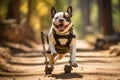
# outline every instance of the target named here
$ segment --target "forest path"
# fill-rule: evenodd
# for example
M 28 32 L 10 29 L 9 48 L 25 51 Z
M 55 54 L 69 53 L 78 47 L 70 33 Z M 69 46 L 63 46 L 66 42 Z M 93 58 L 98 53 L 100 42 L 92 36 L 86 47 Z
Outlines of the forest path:
M 109 51 L 107 50 L 102 51 L 92 50 L 88 44 L 86 42 L 82 41 L 77 41 L 77 49 L 78 49 L 76 54 L 76 58 L 78 65 L 78 67 L 73 69 L 73 71 L 69 74 L 65 74 L 64 71 L 64 66 L 67 62 L 68 63 L 69 58 L 69 54 L 66 54 L 66 58 L 65 56 L 62 60 L 57 61 L 55 68 L 51 77 L 45 77 L 44 74 L 45 74 L 44 71 L 45 66 L 44 65 L 44 56 L 39 52 L 23 53 L 15 54 L 10 62 L 11 66 L 19 70 L 23 71 L 25 72 L 19 73 L 3 73 L 4 76 L 0 76 L 0 80 L 120 80 L 120 56 L 114 57 L 110 57 Z M 82 47 L 81 45 L 82 43 Z

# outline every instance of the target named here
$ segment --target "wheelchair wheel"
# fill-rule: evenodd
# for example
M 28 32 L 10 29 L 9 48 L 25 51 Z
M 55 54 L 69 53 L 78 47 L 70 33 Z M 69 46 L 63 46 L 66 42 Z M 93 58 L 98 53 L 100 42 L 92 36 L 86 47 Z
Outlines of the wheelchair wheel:
M 53 70 L 51 67 L 47 67 L 46 69 L 45 67 L 45 71 L 46 75 L 51 74 Z
M 71 73 L 71 66 L 67 65 L 65 65 L 64 68 L 64 72 L 67 73 Z

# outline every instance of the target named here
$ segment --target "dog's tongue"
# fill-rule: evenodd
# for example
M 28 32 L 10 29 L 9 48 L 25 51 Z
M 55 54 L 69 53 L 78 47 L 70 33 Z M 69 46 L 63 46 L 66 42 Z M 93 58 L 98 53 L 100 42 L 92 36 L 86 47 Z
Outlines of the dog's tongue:
M 63 29 L 64 31 L 64 27 L 62 26 L 58 26 L 58 30 L 62 31 Z

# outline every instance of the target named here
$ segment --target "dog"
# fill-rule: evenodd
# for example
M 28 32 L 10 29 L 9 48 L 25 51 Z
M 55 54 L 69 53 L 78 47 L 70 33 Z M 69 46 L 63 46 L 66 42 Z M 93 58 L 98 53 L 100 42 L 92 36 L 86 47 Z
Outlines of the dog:
M 75 59 L 76 49 L 76 38 L 74 33 L 73 32 L 73 25 L 71 20 L 72 14 L 72 6 L 68 6 L 67 10 L 65 11 L 67 12 L 56 12 L 56 10 L 53 6 L 51 9 L 52 25 L 50 30 L 48 34 L 48 42 L 49 46 L 48 55 L 50 65 L 52 69 L 54 69 L 54 65 L 56 61 L 63 58 L 65 54 L 66 53 L 70 52 L 70 62 L 72 65 L 72 67 L 78 67 L 78 66 Z

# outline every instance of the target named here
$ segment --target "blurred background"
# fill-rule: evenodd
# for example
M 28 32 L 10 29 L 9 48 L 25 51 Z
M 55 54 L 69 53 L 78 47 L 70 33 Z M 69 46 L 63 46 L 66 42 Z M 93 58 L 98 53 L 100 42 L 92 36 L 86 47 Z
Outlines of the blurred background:
M 74 28 L 76 34 L 78 39 L 82 38 L 83 39 L 84 38 L 88 40 L 95 41 L 97 37 L 98 38 L 104 38 L 104 36 L 106 36 L 111 39 L 111 35 L 112 37 L 113 38 L 118 39 L 120 32 L 120 0 L 1 0 L 0 3 L 0 39 L 2 40 L 6 40 L 16 42 L 25 42 L 26 38 L 27 39 L 33 40 L 39 43 L 41 39 L 40 36 L 41 31 L 48 33 L 49 30 L 51 26 L 51 23 L 52 19 L 50 14 L 50 10 L 53 5 L 55 7 L 57 11 L 66 11 L 67 8 L 70 4 L 73 8 L 73 15 L 72 20 L 75 27 Z
M 41 32 L 48 33 L 51 26 L 52 20 L 50 13 L 51 7 L 53 6 L 55 7 L 57 11 L 66 11 L 67 8 L 70 4 L 73 8 L 73 14 L 72 19 L 74 26 L 74 32 L 76 33 L 77 39 L 77 58 L 81 58 L 82 57 L 83 58 L 83 62 L 81 63 L 81 59 L 78 61 L 81 65 L 83 63 L 91 61 L 91 66 L 89 69 L 90 73 L 93 72 L 91 68 L 96 67 L 92 64 L 95 62 L 98 63 L 95 65 L 102 67 L 101 62 L 105 63 L 105 66 L 109 73 L 110 70 L 114 71 L 115 70 L 119 73 L 120 73 L 119 65 L 120 57 L 114 57 L 120 55 L 120 0 L 0 0 L 0 76 L 2 71 L 5 72 L 19 72 L 19 70 L 23 69 L 24 72 L 26 68 L 28 72 L 29 73 L 33 73 L 28 71 L 30 70 L 34 70 L 33 68 L 34 68 L 37 69 L 36 71 L 43 72 L 38 70 L 39 69 L 38 68 L 34 67 L 39 65 L 41 69 L 43 69 L 40 65 L 42 64 L 42 67 L 44 67 L 43 64 L 44 65 L 42 61 L 44 60 L 42 53 L 43 50 L 41 44 Z M 109 63 L 113 66 L 116 65 L 114 68 L 109 68 L 108 70 L 108 67 L 112 67 L 106 64 L 110 64 Z M 84 68 L 80 66 L 81 67 L 79 71 L 84 70 Z M 102 50 L 106 50 L 109 52 L 102 52 Z M 108 76 L 113 76 L 113 72 Z M 106 74 L 106 69 L 100 69 L 105 71 Z M 24 64 L 25 68 L 21 68 Z M 28 69 L 28 65 L 32 67 Z M 15 67 L 14 64 L 19 65 Z M 85 67 L 89 67 L 87 64 Z M 99 80 L 103 80 L 100 77 Z M 114 78 L 110 78 L 109 80 L 113 79 Z M 108 57 L 110 56 L 115 56 L 113 57 Z M 85 72 L 86 70 L 88 68 L 85 68 Z M 99 75 L 104 75 L 103 73 Z M 100 60 L 97 59 L 99 58 Z M 83 79 L 86 80 L 88 79 Z

